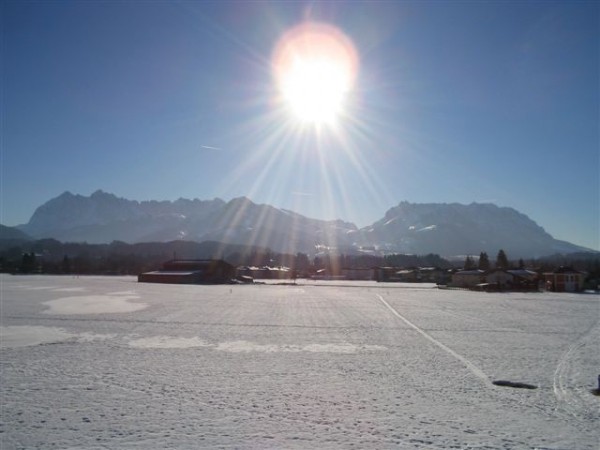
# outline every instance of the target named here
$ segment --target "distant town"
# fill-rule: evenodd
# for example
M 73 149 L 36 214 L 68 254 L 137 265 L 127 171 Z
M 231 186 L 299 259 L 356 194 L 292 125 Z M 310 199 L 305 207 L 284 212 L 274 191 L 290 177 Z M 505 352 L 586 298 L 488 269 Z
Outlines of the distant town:
M 514 261 L 501 249 L 491 258 L 484 252 L 450 260 L 435 254 L 421 255 L 393 254 L 381 256 L 369 254 L 346 254 L 333 251 L 322 251 L 311 257 L 303 252 L 292 255 L 276 253 L 268 249 L 211 242 L 200 243 L 180 241 L 165 243 L 128 244 L 119 241 L 108 244 L 90 244 L 62 243 L 50 238 L 11 246 L 5 242 L 0 250 L 0 272 L 15 274 L 116 275 L 135 275 L 142 282 L 199 284 L 208 283 L 252 283 L 264 280 L 280 280 L 284 282 L 296 282 L 303 279 L 319 281 L 336 280 L 353 280 L 412 283 L 431 283 L 446 289 L 467 289 L 483 291 L 532 291 L 579 292 L 598 289 L 600 285 L 600 256 L 596 254 L 557 255 L 538 259 L 521 259 Z

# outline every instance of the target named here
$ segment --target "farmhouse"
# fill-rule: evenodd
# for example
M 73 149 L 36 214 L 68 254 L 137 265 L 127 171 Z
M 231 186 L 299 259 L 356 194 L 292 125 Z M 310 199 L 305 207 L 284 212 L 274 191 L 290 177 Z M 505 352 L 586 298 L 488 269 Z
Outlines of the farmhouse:
M 400 268 L 396 267 L 378 267 L 373 270 L 373 279 L 382 282 L 419 282 L 436 283 L 441 284 L 446 282 L 448 276 L 447 271 L 437 267 Z
M 448 275 L 446 271 L 438 267 L 419 267 L 420 277 L 421 282 L 427 282 L 441 284 L 447 282 Z
M 497 269 L 486 273 L 485 278 L 486 283 L 490 283 L 495 285 L 502 289 L 510 288 L 514 284 L 516 276 L 506 270 L 501 269 Z
M 342 268 L 341 273 L 344 278 L 348 280 L 373 280 L 373 269 L 369 268 Z
M 485 282 L 496 289 L 503 290 L 529 291 L 538 289 L 538 284 L 537 282 L 538 276 L 536 272 L 525 270 L 527 269 L 518 269 L 510 270 L 496 269 L 485 273 Z
M 236 273 L 238 277 L 250 277 L 254 279 L 292 279 L 295 273 L 287 267 L 273 267 L 265 266 L 261 267 L 249 266 L 243 266 L 236 269 Z
M 550 291 L 561 292 L 578 292 L 583 290 L 584 282 L 584 273 L 577 271 L 570 267 L 566 267 L 562 266 L 552 272 L 543 273 L 546 289 Z
M 452 276 L 451 286 L 457 287 L 468 288 L 472 288 L 482 283 L 486 282 L 485 272 L 482 270 L 460 270 L 462 271 L 455 272 Z
M 538 289 L 538 275 L 536 272 L 524 269 L 512 269 L 508 270 L 500 269 L 494 269 L 489 271 L 475 270 L 464 270 L 456 272 L 452 276 L 451 286 L 480 290 L 502 290 L 525 291 L 534 291 Z
M 211 260 L 172 260 L 164 263 L 161 270 L 143 273 L 138 276 L 138 282 L 159 283 L 186 284 L 226 283 L 235 277 L 235 268 L 228 263 L 222 260 Z
M 395 277 L 398 281 L 403 282 L 416 282 L 420 281 L 420 272 L 416 269 L 402 269 L 395 272 Z

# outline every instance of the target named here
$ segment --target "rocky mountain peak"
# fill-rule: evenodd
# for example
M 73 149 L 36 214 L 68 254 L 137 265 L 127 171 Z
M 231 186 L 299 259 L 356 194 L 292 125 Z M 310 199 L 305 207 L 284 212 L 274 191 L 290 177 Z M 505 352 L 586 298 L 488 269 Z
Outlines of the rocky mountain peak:
M 386 212 L 384 217 L 366 228 L 359 229 L 353 224 L 338 219 L 329 221 L 313 219 L 268 205 L 256 204 L 246 197 L 239 197 L 226 202 L 220 199 L 206 200 L 146 201 L 140 202 L 117 197 L 113 194 L 98 190 L 88 197 L 73 194 L 67 191 L 37 208 L 28 224 L 18 227 L 33 238 L 53 238 L 65 241 L 86 241 L 90 243 L 101 243 L 116 240 L 128 242 L 168 241 L 182 239 L 198 241 L 215 241 L 232 244 L 256 245 L 270 248 L 275 251 L 294 254 L 298 252 L 311 253 L 318 247 L 348 252 L 358 251 L 362 248 L 373 248 L 382 253 L 438 254 L 444 256 L 475 254 L 484 251 L 492 255 L 503 248 L 511 257 L 532 257 L 588 250 L 565 242 L 556 240 L 530 218 L 512 208 L 499 206 L 489 203 L 473 203 L 466 205 L 455 203 L 435 203 L 419 204 L 403 201 Z

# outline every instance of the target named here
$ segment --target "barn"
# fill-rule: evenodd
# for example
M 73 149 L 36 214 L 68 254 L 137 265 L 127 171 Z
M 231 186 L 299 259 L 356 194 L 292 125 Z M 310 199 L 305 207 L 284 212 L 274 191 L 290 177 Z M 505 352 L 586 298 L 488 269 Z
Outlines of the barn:
M 143 273 L 138 276 L 138 282 L 177 284 L 211 284 L 226 283 L 235 277 L 235 268 L 228 263 L 222 260 L 207 259 L 205 260 L 172 260 L 164 263 L 160 270 Z

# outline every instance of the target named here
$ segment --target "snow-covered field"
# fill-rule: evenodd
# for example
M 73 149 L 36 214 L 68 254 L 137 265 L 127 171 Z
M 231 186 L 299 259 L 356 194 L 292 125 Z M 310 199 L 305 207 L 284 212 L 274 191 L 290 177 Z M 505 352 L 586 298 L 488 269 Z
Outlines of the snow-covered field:
M 137 283 L 134 277 L 1 276 L 1 394 L 0 449 L 28 448 L 145 449 L 182 448 L 387 448 L 599 449 L 600 442 L 600 397 L 592 396 L 600 370 L 600 304 L 598 295 L 540 294 L 492 294 L 436 289 L 426 285 L 390 285 L 371 283 L 306 283 L 298 285 L 188 286 Z M 518 389 L 492 385 L 494 379 L 527 383 L 538 389 Z

